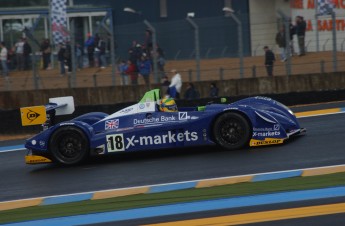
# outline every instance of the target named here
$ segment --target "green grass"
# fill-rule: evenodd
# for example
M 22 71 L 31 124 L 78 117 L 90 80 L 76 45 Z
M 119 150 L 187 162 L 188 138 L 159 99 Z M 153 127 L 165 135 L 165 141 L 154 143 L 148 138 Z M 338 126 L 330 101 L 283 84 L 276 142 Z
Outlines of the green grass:
M 44 206 L 30 207 L 12 210 L 0 211 L 0 224 L 17 221 L 23 221 L 64 216 L 69 216 L 99 212 L 129 209 L 185 202 L 240 196 L 260 194 L 288 191 L 321 188 L 334 186 L 345 185 L 345 173 L 337 173 L 328 175 L 308 177 L 300 177 L 263 182 L 245 183 L 207 188 L 191 189 L 160 193 L 135 195 L 124 197 L 112 198 L 99 200 L 76 202 L 72 203 Z

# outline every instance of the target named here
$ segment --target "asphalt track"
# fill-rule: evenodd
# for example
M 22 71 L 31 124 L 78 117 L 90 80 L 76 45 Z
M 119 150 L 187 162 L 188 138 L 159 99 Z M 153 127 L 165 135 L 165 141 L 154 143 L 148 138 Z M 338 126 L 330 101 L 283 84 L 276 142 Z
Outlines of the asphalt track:
M 155 226 L 155 224 L 166 223 L 177 223 L 174 225 L 189 225 L 183 221 L 186 221 L 196 219 L 204 219 L 204 225 L 212 225 L 205 220 L 206 218 L 216 218 L 226 216 L 231 216 L 235 215 L 262 212 L 274 210 L 285 210 L 302 207 L 307 207 L 340 203 L 345 203 L 345 197 L 341 198 L 317 199 L 317 200 L 293 202 L 285 203 L 264 205 L 247 207 L 218 210 L 185 214 L 167 216 L 150 218 L 116 222 L 116 225 L 127 226 L 140 225 Z M 339 214 L 332 214 L 317 216 L 294 218 L 292 213 L 290 219 L 278 220 L 277 217 L 272 217 L 272 220 L 257 223 L 243 224 L 229 224 L 232 225 L 255 226 L 292 226 L 290 225 L 299 226 L 325 226 L 323 225 L 341 226 L 345 226 L 345 213 L 341 213 Z M 115 222 L 107 222 L 109 223 L 97 224 L 91 224 L 88 226 L 108 226 L 115 225 Z M 215 224 L 218 225 L 228 225 L 224 223 L 222 224 Z
M 304 168 L 343 164 L 345 163 L 345 114 L 330 115 L 304 118 L 299 119 L 301 126 L 307 128 L 307 135 L 290 141 L 284 145 L 256 148 L 250 148 L 231 152 L 217 149 L 215 146 L 199 148 L 136 153 L 112 156 L 113 157 L 95 159 L 81 166 L 65 167 L 52 164 L 31 166 L 24 164 L 25 151 L 19 151 L 0 153 L 0 201 L 4 201 L 27 198 L 66 194 L 118 188 L 184 181 L 209 178 L 257 173 Z M 296 112 L 345 106 L 344 102 L 300 107 L 292 109 Z M 20 144 L 20 142 L 0 142 L 0 146 Z

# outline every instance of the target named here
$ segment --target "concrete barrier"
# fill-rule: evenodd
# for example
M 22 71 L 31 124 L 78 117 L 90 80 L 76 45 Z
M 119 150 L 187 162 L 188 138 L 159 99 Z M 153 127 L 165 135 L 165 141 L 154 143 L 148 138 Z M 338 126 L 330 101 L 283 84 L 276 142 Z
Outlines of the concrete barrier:
M 302 92 L 326 90 L 344 89 L 345 79 L 345 72 L 336 72 L 338 73 L 318 74 L 294 75 L 289 77 L 285 76 L 237 79 L 222 81 L 213 81 L 219 86 L 219 96 L 259 95 L 266 94 L 277 94 L 295 92 Z M 69 89 L 55 89 L 32 91 L 24 91 L 0 92 L 0 109 L 6 110 L 19 108 L 23 106 L 28 106 L 45 104 L 50 97 L 67 96 L 74 96 L 76 105 L 89 105 L 110 104 L 136 101 L 148 90 L 143 84 L 136 86 L 127 86 L 101 87 L 93 88 L 93 87 Z M 209 89 L 211 81 L 194 82 L 196 88 L 200 93 L 200 98 L 206 98 L 209 94 Z M 182 93 L 183 95 L 186 84 L 183 87 Z M 152 86 L 154 89 L 160 86 Z

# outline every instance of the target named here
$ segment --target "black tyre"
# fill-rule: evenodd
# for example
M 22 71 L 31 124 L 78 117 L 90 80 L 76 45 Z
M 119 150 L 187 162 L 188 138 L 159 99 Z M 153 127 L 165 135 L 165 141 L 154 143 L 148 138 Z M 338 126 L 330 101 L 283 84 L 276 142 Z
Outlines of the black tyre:
M 89 143 L 87 138 L 83 132 L 78 128 L 71 126 L 66 126 L 58 129 L 52 135 L 49 143 L 49 147 L 53 158 L 58 162 L 67 165 L 72 165 L 77 164 L 81 162 L 86 159 L 89 154 Z
M 213 128 L 213 132 L 214 138 L 216 143 L 224 148 L 231 150 L 242 148 L 248 145 L 252 134 L 252 129 L 250 124 L 246 118 L 240 114 L 233 112 L 226 112 L 218 117 L 215 122 Z

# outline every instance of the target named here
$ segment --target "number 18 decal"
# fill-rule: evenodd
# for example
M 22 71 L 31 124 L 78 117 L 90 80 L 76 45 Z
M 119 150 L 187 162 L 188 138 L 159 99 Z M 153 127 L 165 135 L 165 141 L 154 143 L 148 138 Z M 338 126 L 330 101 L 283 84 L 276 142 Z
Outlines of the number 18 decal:
M 114 152 L 125 151 L 124 139 L 123 134 L 115 134 L 111 135 L 107 135 L 106 138 L 107 142 L 107 146 L 108 152 Z

